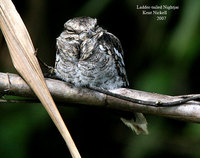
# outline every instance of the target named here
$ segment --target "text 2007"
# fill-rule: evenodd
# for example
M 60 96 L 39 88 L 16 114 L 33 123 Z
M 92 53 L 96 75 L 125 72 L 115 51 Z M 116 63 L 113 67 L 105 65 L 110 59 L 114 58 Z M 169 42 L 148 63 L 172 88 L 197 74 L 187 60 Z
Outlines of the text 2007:
M 157 16 L 156 19 L 157 21 L 161 21 L 162 19 L 162 21 L 166 20 L 166 16 Z

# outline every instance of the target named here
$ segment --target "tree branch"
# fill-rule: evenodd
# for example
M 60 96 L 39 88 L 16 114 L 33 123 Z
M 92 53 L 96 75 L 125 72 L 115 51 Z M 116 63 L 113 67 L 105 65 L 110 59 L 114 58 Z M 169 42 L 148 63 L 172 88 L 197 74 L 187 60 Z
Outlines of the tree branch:
M 90 106 L 94 106 L 98 107 L 105 108 L 122 111 L 133 112 L 138 112 L 155 115 L 163 116 L 171 118 L 193 122 L 200 123 L 200 101 L 190 101 L 184 104 L 172 107 L 156 107 L 139 104 L 130 102 L 97 92 L 95 92 L 86 88 L 81 88 L 73 87 L 69 85 L 62 81 L 51 79 L 46 79 L 47 85 L 52 95 L 56 101 L 58 101 L 82 104 Z M 6 94 L 18 96 L 29 97 L 33 98 L 35 95 L 29 87 L 21 77 L 15 74 L 5 73 L 0 73 L 0 94 L 4 95 Z M 198 95 L 171 96 L 170 96 L 153 93 L 145 92 L 131 89 L 121 88 L 110 91 L 115 93 L 135 99 L 139 99 L 144 101 L 157 102 L 171 102 L 179 100 L 182 98 L 200 96 Z

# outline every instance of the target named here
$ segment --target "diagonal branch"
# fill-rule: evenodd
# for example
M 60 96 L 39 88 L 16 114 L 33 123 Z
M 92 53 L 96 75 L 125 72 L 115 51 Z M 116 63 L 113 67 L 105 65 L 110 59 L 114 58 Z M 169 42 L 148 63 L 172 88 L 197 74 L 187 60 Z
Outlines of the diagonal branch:
M 140 112 L 148 114 L 163 116 L 193 122 L 200 123 L 200 102 L 196 101 L 190 101 L 184 104 L 172 107 L 156 107 L 139 104 L 134 103 L 126 101 L 113 97 L 84 88 L 80 88 L 69 86 L 65 82 L 57 80 L 50 79 L 46 79 L 47 85 L 51 93 L 55 100 L 60 101 L 74 103 L 82 104 L 90 106 L 93 106 L 110 109 L 122 111 L 133 112 Z M 4 73 L 0 73 L 0 94 L 8 94 L 17 96 L 30 97 L 36 97 L 32 91 L 23 79 L 19 76 L 15 74 Z M 171 96 L 164 95 L 153 93 L 145 92 L 131 89 L 119 88 L 121 89 L 116 89 L 111 91 L 111 92 L 119 94 L 135 99 L 139 99 L 144 101 L 161 102 L 170 102 L 180 100 L 180 98 L 190 96 L 199 96 L 197 95 Z

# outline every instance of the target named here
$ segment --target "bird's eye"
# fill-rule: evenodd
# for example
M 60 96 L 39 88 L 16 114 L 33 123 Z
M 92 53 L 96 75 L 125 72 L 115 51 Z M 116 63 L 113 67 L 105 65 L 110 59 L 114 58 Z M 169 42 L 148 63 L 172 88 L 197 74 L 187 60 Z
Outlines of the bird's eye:
M 70 27 L 66 27 L 67 32 L 70 33 L 74 33 L 74 30 Z
M 67 29 L 67 32 L 69 33 L 73 33 L 75 32 L 71 29 Z

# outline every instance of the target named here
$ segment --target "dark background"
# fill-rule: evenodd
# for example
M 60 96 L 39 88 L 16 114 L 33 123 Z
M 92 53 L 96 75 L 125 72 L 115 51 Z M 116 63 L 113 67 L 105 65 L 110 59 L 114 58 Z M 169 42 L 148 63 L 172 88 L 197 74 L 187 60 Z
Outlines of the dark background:
M 50 65 L 54 65 L 56 48 L 55 43 L 56 39 L 63 30 L 63 24 L 69 19 L 78 16 L 87 16 L 96 17 L 100 26 L 116 35 L 121 41 L 125 54 L 125 62 L 129 80 L 131 84 L 131 88 L 146 91 L 154 92 L 171 95 L 177 95 L 193 93 L 200 93 L 199 75 L 200 51 L 200 0 L 194 0 L 190 1 L 170 0 L 79 0 L 74 1 L 64 0 L 12 0 L 15 5 L 26 25 L 34 44 L 40 58 Z M 121 123 L 118 116 L 108 111 L 98 109 L 88 108 L 58 107 L 83 158 L 144 158 L 171 157 L 194 158 L 200 157 L 200 127 L 198 124 L 188 123 L 156 116 L 147 115 L 150 134 L 138 136 Z M 67 157 L 71 157 L 66 146 L 64 141 L 41 104 L 6 104 L 0 103 L 0 158 L 18 158 Z M 179 10 L 172 11 L 168 11 L 167 21 L 157 21 L 155 16 L 142 16 L 141 11 L 136 9 L 136 5 L 146 5 L 150 5 L 163 4 L 179 6 Z M 0 72 L 16 72 L 11 61 L 3 36 L 0 33 Z

